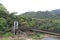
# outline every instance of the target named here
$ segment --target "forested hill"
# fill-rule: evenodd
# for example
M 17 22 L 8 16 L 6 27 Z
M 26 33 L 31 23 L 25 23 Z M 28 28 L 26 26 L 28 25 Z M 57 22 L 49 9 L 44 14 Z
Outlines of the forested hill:
M 27 12 L 21 15 L 14 15 L 17 13 L 15 12 L 10 13 L 9 10 L 8 12 L 4 5 L 0 4 L 0 36 L 3 35 L 7 35 L 8 32 L 9 34 L 8 35 L 12 34 L 13 25 L 14 21 L 18 21 L 19 25 L 18 24 L 19 28 L 18 26 L 19 29 L 17 30 L 23 30 L 24 31 L 30 29 L 38 29 L 48 31 L 59 33 L 60 33 L 60 12 L 59 14 L 60 11 L 56 10 L 50 11 L 43 11 L 31 12 Z M 38 18 L 36 19 L 31 19 L 33 18 Z M 58 12 L 58 13 L 57 14 L 57 12 Z M 24 15 L 24 16 L 23 17 L 23 15 Z M 37 20 L 38 19 L 40 20 Z M 47 19 L 47 20 L 46 21 L 46 19 Z
M 35 18 L 42 19 L 54 19 L 52 18 L 56 19 L 60 19 L 60 9 L 55 9 L 57 10 L 47 11 L 39 11 L 35 12 L 31 11 L 32 12 L 26 12 L 21 15 L 23 15 L 27 17 Z
M 58 15 L 60 15 L 60 9 L 55 9 L 57 10 L 52 10 L 52 12 Z

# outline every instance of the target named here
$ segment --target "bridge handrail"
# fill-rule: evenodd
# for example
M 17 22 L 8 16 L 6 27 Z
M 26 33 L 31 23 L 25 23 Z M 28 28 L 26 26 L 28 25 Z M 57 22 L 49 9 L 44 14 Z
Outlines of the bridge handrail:
M 60 34 L 51 32 L 40 30 L 35 29 L 31 29 L 31 30 L 41 32 L 50 34 L 55 35 L 56 35 L 60 36 Z

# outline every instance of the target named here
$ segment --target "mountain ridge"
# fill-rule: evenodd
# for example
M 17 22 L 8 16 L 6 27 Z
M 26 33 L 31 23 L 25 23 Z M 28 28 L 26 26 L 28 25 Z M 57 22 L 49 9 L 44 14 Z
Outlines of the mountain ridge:
M 21 15 L 32 18 L 44 19 L 60 19 L 60 9 L 55 9 L 57 10 L 47 11 L 41 11 L 33 12 L 35 11 L 27 12 L 26 12 Z

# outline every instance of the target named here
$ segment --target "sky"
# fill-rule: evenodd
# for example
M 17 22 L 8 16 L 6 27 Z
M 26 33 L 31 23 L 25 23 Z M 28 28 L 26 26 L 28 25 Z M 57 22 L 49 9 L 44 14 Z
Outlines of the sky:
M 60 0 L 0 0 L 0 4 L 1 3 L 6 7 L 9 12 L 18 12 L 18 14 L 21 14 L 25 12 L 34 11 L 44 11 L 49 10 L 50 11 L 56 9 L 60 9 Z

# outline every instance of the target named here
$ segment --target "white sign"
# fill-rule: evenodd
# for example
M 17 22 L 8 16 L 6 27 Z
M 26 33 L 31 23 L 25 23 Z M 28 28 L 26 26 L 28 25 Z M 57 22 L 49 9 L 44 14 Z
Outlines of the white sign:
M 14 21 L 14 29 L 18 29 L 18 21 Z

